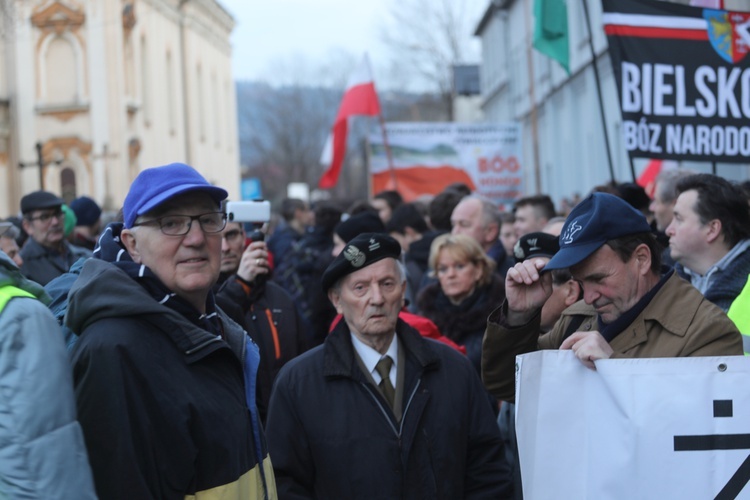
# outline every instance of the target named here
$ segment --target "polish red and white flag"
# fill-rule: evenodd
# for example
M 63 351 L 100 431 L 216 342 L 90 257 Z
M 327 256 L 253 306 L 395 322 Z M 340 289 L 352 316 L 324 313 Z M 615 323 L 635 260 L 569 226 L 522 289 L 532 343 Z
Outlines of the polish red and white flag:
M 380 115 L 380 107 L 370 67 L 369 58 L 365 55 L 361 64 L 350 77 L 331 131 L 327 139 L 321 158 L 321 164 L 329 166 L 319 181 L 319 188 L 325 189 L 334 187 L 337 183 L 346 151 L 346 143 L 348 131 L 348 121 L 351 116 L 359 115 L 374 116 Z

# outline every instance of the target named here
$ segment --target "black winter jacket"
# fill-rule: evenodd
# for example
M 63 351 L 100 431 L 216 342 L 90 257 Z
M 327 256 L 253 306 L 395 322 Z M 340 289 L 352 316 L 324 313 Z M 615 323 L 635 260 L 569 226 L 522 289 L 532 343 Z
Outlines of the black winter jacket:
M 153 299 L 147 291 L 116 266 L 98 259 L 89 259 L 70 291 L 66 323 L 80 337 L 72 353 L 73 373 L 78 413 L 92 467 L 97 493 L 102 499 L 182 499 L 189 495 L 205 498 L 224 486 L 226 498 L 273 498 L 275 491 L 273 476 L 260 427 L 254 425 L 247 402 L 242 360 L 249 340 L 241 328 L 218 309 L 224 332 L 224 339 L 196 326 L 183 316 Z M 254 384 L 254 371 L 250 369 L 250 385 Z
M 267 431 L 269 451 L 272 456 L 280 498 L 373 499 L 409 499 L 508 498 L 512 486 L 501 440 L 489 397 L 469 361 L 450 347 L 421 337 L 417 332 L 399 319 L 397 331 L 405 356 L 402 421 L 398 422 L 378 389 L 369 382 L 357 363 L 348 325 L 342 320 L 322 345 L 288 363 L 278 377 L 271 400 Z
M 224 282 L 216 294 L 216 303 L 238 323 L 246 329 L 260 349 L 260 363 L 258 372 L 257 401 L 262 421 L 265 422 L 272 386 L 280 370 L 286 363 L 307 350 L 309 344 L 303 322 L 291 297 L 283 288 L 272 282 L 264 281 L 253 286 L 248 293 L 235 274 Z

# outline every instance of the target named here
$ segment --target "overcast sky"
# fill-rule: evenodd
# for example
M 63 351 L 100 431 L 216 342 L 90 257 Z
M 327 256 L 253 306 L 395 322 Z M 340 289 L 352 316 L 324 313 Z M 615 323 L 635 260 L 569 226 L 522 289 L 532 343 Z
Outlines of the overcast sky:
M 343 50 L 359 56 L 365 52 L 369 53 L 375 66 L 377 59 L 385 57 L 378 33 L 378 27 L 387 12 L 388 1 L 384 0 L 276 0 L 270 1 L 248 0 L 218 0 L 234 16 L 236 25 L 232 35 L 234 78 L 240 80 L 255 80 L 268 78 L 273 69 L 274 61 L 283 60 L 288 61 L 300 56 L 313 61 L 325 60 L 336 49 Z
M 348 80 L 348 75 L 361 60 L 364 53 L 369 55 L 376 84 L 381 88 L 410 86 L 412 90 L 423 89 L 425 84 L 418 79 L 408 78 L 392 65 L 392 54 L 382 41 L 381 32 L 390 22 L 390 6 L 405 0 L 218 0 L 233 16 L 236 24 L 231 37 L 233 52 L 233 73 L 236 80 L 262 80 L 274 84 L 295 82 L 302 78 L 311 83 L 326 85 L 342 85 Z M 490 0 L 446 0 L 466 14 L 469 31 L 473 31 Z M 469 42 L 478 58 L 479 41 L 469 34 Z

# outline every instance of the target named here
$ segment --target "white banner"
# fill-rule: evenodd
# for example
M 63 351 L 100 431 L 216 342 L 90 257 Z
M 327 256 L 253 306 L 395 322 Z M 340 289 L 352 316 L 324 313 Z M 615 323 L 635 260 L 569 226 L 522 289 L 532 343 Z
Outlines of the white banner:
M 623 359 L 598 361 L 596 371 L 585 368 L 570 351 L 541 351 L 517 357 L 517 433 L 524 497 L 530 499 L 709 499 L 750 498 L 750 412 L 750 357 L 729 357 Z
M 522 160 L 521 125 L 516 122 L 489 124 L 437 123 L 405 123 L 386 123 L 386 128 L 393 170 L 390 169 L 380 129 L 370 134 L 370 169 L 374 193 L 387 189 L 398 189 L 407 201 L 424 194 L 437 194 L 446 186 L 454 182 L 464 182 L 473 190 L 502 206 L 509 206 L 524 193 Z

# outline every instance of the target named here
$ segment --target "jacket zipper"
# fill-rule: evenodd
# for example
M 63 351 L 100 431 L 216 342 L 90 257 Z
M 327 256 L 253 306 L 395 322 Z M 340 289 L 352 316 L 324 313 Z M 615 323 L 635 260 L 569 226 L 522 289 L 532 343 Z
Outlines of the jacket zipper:
M 369 383 L 363 382 L 359 383 L 365 388 L 366 392 L 370 395 L 377 405 L 387 422 L 398 439 L 400 448 L 401 442 L 401 436 L 403 429 L 404 422 L 413 399 L 421 383 L 421 377 L 417 382 L 408 399 L 402 415 L 401 421 L 398 430 L 393 424 L 387 412 L 381 402 L 375 394 L 373 389 Z

